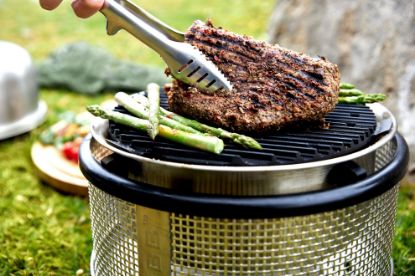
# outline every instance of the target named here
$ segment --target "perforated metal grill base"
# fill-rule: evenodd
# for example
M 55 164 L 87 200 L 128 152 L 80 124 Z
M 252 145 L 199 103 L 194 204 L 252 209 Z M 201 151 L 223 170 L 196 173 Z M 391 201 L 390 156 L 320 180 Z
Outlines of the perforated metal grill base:
M 160 244 L 151 238 L 153 245 L 170 248 L 168 263 L 169 273 L 160 275 L 343 275 L 390 275 L 392 269 L 390 261 L 395 219 L 398 185 L 395 185 L 392 189 L 373 199 L 353 206 L 333 211 L 304 216 L 263 219 L 226 219 L 190 216 L 185 214 L 169 213 L 150 209 L 154 213 L 167 214 L 168 238 L 167 244 Z M 93 268 L 96 275 L 147 275 L 144 273 L 140 274 L 141 264 L 157 268 L 166 256 L 152 255 L 147 252 L 141 255 L 140 246 L 145 238 L 148 243 L 148 233 L 143 236 L 139 229 L 143 222 L 138 221 L 141 206 L 130 203 L 108 194 L 90 184 L 90 199 L 95 258 Z M 145 258 L 149 262 L 140 262 L 140 258 Z
M 94 251 L 91 253 L 90 264 L 90 275 L 92 276 L 96 276 L 95 267 L 95 265 L 96 255 Z M 390 267 L 391 269 L 389 275 L 392 276 L 394 275 L 394 263 L 392 257 L 390 260 Z

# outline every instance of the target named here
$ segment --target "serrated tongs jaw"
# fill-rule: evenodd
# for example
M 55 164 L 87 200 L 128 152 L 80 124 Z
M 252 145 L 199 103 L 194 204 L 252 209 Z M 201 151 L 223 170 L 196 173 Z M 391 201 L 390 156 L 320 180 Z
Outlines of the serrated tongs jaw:
M 201 52 L 191 45 L 184 42 L 184 34 L 175 30 L 162 22 L 138 6 L 126 0 L 106 0 L 103 9 L 100 11 L 107 17 L 107 33 L 110 35 L 116 34 L 119 29 L 124 29 L 160 54 L 168 66 L 173 77 L 183 82 L 207 92 L 213 93 L 219 90 L 229 91 L 233 88 L 230 83 L 214 64 L 208 60 Z

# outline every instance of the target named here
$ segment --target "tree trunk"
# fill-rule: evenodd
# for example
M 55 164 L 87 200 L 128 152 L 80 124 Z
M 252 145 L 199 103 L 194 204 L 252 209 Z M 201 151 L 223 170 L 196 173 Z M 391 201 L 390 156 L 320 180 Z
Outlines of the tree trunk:
M 280 44 L 281 46 L 314 55 L 320 55 L 339 65 L 343 81 L 354 83 L 360 88 L 370 93 L 385 93 L 388 97 L 385 104 L 395 115 L 399 124 L 399 130 L 405 137 L 412 153 L 411 170 L 415 173 L 415 42 L 415 0 L 381 0 L 377 1 L 365 0 L 278 0 L 270 22 L 269 31 L 271 42 Z

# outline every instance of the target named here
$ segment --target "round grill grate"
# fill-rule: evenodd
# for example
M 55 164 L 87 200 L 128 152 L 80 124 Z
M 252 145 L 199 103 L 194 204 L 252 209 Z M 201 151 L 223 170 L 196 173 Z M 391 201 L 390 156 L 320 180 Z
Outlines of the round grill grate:
M 356 105 L 338 104 L 335 109 L 326 116 L 325 121 L 330 124 L 328 129 L 319 128 L 308 130 L 282 131 L 274 134 L 255 137 L 262 146 L 262 150 L 247 149 L 225 140 L 225 150 L 219 155 L 213 154 L 174 143 L 159 137 L 153 142 L 146 133 L 137 131 L 131 128 L 110 122 L 109 127 L 108 143 L 128 152 L 150 158 L 167 161 L 198 165 L 227 166 L 258 166 L 294 164 L 328 159 L 348 154 L 363 148 L 369 144 L 376 128 L 376 116 L 369 107 L 362 105 Z M 166 94 L 161 94 L 161 104 L 164 108 L 168 107 Z M 115 107 L 117 111 L 128 113 L 123 107 Z

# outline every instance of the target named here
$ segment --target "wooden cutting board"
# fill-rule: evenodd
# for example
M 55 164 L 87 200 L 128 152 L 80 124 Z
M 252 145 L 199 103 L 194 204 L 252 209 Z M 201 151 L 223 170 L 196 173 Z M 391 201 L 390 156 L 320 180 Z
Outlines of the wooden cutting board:
M 88 196 L 88 182 L 80 171 L 78 164 L 65 159 L 60 152 L 52 145 L 44 145 L 39 142 L 35 142 L 32 147 L 31 152 L 31 157 L 40 178 L 45 182 L 63 192 L 83 196 Z

